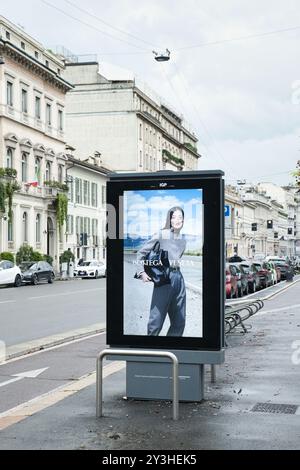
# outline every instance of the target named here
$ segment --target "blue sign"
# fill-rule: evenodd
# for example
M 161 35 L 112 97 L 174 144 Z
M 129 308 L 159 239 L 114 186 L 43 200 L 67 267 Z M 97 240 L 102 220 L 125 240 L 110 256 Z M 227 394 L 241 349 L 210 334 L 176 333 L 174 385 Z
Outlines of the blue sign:
M 225 205 L 224 210 L 225 217 L 230 217 L 231 211 L 230 205 Z

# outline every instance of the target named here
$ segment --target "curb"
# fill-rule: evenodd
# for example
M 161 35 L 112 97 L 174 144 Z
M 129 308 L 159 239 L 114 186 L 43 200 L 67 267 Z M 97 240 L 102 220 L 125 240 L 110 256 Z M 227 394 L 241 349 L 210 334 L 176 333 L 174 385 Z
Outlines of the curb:
M 17 345 L 7 347 L 6 351 L 5 362 L 19 357 L 24 356 L 41 351 L 49 349 L 53 347 L 57 346 L 77 340 L 89 337 L 106 331 L 106 327 L 105 324 L 100 324 L 98 325 L 91 325 L 90 328 L 75 330 L 72 332 L 67 332 L 64 334 L 58 334 L 51 337 L 42 338 L 38 340 L 33 340 L 32 342 L 24 343 Z

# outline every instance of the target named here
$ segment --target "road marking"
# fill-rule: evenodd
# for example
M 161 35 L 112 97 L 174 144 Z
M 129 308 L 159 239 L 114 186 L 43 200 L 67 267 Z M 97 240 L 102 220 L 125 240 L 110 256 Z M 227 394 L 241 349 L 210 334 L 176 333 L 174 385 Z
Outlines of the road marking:
M 5 301 L 0 301 L 0 304 L 9 303 L 13 303 L 17 301 L 15 300 L 7 300 Z
M 13 374 L 12 377 L 14 377 L 14 378 L 1 383 L 0 382 L 0 387 L 3 387 L 15 382 L 19 381 L 25 378 L 36 378 L 46 370 L 48 369 L 48 367 L 40 369 L 34 370 L 33 370 L 17 374 Z
M 51 294 L 40 296 L 36 296 L 27 298 L 27 300 L 32 300 L 45 298 L 50 297 L 65 296 L 70 295 L 79 294 L 96 291 L 103 290 L 105 290 L 105 286 L 104 288 L 98 288 L 92 289 L 80 290 L 62 293 Z
M 84 376 L 75 381 L 72 381 L 53 390 L 28 401 L 2 413 L 0 413 L 0 431 L 29 417 L 71 396 L 89 386 L 95 384 L 96 380 L 96 372 Z M 103 379 L 125 368 L 124 362 L 115 362 L 103 367 Z

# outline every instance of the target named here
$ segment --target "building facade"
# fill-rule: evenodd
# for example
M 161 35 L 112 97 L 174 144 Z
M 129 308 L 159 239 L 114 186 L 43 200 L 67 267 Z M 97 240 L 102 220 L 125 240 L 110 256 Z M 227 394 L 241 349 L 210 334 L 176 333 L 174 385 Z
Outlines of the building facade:
M 9 251 L 16 253 L 21 245 L 25 243 L 44 254 L 48 254 L 54 258 L 54 266 L 58 266 L 60 252 L 64 250 L 64 238 L 58 229 L 54 202 L 58 191 L 45 185 L 45 181 L 56 181 L 64 184 L 67 158 L 65 151 L 65 93 L 72 88 L 62 76 L 64 63 L 22 30 L 1 16 L 0 18 L 0 167 L 16 169 L 20 190 L 13 195 L 12 215 L 10 219 L 3 212 L 0 221 L 0 252 Z
M 194 170 L 198 168 L 198 160 L 200 156 L 197 151 L 197 137 L 185 127 L 182 118 L 159 100 L 151 97 L 139 88 L 134 80 L 113 81 L 107 79 L 99 73 L 99 65 L 96 61 L 88 63 L 66 63 L 64 74 L 66 80 L 75 86 L 67 95 L 66 131 L 68 140 L 76 149 L 76 153 L 80 159 L 99 151 L 104 165 L 116 171 L 154 171 L 166 169 L 177 170 Z
M 108 171 L 101 166 L 99 158 L 95 157 L 91 157 L 83 162 L 68 155 L 68 164 L 67 171 L 69 190 L 68 219 L 66 230 L 66 238 L 65 242 L 66 248 L 71 250 L 75 257 L 77 263 L 80 259 L 89 260 L 93 259 L 102 260 L 106 260 L 106 244 L 105 240 L 106 236 L 106 184 Z

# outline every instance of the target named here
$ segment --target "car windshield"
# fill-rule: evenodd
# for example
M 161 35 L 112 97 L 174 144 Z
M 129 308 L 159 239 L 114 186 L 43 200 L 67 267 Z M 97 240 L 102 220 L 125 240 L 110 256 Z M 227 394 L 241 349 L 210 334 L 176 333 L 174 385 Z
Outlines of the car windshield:
M 81 266 L 90 266 L 91 264 L 92 263 L 86 261 L 84 262 L 83 262 Z
M 274 263 L 278 266 L 286 266 L 287 263 L 284 261 L 277 261 Z
M 28 270 L 32 271 L 37 269 L 37 263 L 31 262 L 27 262 L 29 263 L 22 263 L 20 266 L 21 271 L 24 272 Z

